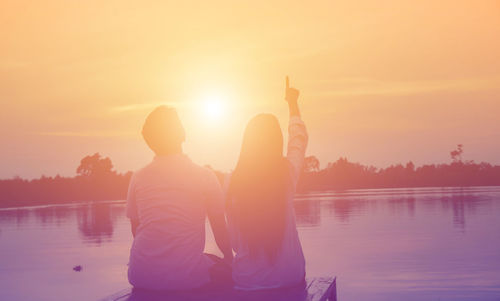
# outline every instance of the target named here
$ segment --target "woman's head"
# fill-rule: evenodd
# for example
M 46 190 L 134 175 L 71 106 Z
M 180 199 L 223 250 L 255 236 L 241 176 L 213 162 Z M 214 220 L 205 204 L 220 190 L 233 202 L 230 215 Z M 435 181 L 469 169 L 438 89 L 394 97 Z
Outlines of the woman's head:
M 274 260 L 277 253 L 281 247 L 285 224 L 286 198 L 289 176 L 288 164 L 283 155 L 283 136 L 277 118 L 270 114 L 259 114 L 250 120 L 245 130 L 239 159 L 236 167 L 232 175 L 228 195 L 232 201 L 229 209 L 233 215 L 237 226 L 244 240 L 248 245 L 251 257 L 262 253 L 266 254 L 270 260 Z
M 247 125 L 244 134 L 242 146 L 240 154 L 240 160 L 251 160 L 253 165 L 254 164 L 266 163 L 261 160 L 269 161 L 267 160 L 274 160 L 283 156 L 283 137 L 279 123 L 276 117 L 271 114 L 259 114 L 252 118 Z

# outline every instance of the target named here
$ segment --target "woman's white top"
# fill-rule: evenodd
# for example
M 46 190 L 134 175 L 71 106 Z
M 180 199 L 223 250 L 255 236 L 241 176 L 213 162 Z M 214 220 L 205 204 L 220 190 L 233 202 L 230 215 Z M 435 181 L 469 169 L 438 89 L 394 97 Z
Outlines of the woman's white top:
M 241 235 L 235 224 L 232 216 L 228 212 L 228 226 L 232 244 L 235 255 L 233 262 L 233 272 L 232 276 L 237 289 L 248 290 L 252 290 L 283 287 L 289 286 L 303 282 L 305 275 L 305 260 L 296 227 L 295 214 L 293 204 L 293 198 L 297 181 L 301 172 L 308 140 L 307 132 L 303 121 L 297 116 L 292 116 L 289 121 L 287 155 L 286 157 L 291 166 L 290 170 L 291 184 L 287 191 L 286 224 L 282 247 L 274 263 L 270 263 L 265 254 L 259 257 L 250 258 L 247 244 L 242 239 Z M 229 186 L 230 176 L 224 185 L 227 192 Z

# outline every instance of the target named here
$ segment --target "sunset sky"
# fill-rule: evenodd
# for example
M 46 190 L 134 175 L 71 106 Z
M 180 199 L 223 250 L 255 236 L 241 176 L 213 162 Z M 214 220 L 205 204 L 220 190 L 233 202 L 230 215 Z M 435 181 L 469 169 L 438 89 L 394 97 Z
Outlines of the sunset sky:
M 195 162 L 227 171 L 236 163 L 245 123 L 258 112 L 271 112 L 278 116 L 284 130 L 288 118 L 284 95 L 285 76 L 289 75 L 292 86 L 301 90 L 300 105 L 310 136 L 308 155 L 316 155 L 323 166 L 343 155 L 352 161 L 383 167 L 412 160 L 416 164 L 450 162 L 449 153 L 458 143 L 464 144 L 464 159 L 500 164 L 500 1 L 379 1 L 89 1 L 4 1 L 0 5 L 0 139 L 0 178 L 74 175 L 81 157 L 97 152 L 110 157 L 119 172 L 137 169 L 151 160 L 152 154 L 140 137 L 140 129 L 147 114 L 157 105 L 164 103 L 177 107 L 187 132 L 185 151 Z M 219 103 L 221 112 L 206 105 L 206 101 Z

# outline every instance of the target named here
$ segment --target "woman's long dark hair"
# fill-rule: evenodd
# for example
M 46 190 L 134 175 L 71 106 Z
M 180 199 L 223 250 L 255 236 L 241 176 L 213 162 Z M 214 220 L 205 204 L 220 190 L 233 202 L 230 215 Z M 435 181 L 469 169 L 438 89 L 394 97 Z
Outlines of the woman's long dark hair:
M 261 253 L 265 254 L 270 261 L 274 262 L 277 254 L 281 248 L 283 240 L 285 226 L 287 189 L 289 178 L 289 165 L 283 155 L 283 136 L 277 118 L 270 114 L 259 114 L 250 120 L 245 130 L 239 160 L 232 175 L 228 192 L 228 196 L 232 202 L 228 202 L 228 208 L 234 217 L 234 221 L 240 232 L 243 240 L 248 244 L 250 256 L 254 257 Z

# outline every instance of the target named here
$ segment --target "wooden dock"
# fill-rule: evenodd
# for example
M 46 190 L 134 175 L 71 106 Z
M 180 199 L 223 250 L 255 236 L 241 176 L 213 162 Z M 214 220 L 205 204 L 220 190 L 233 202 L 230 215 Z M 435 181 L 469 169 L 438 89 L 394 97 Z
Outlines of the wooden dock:
M 221 291 L 193 292 L 142 292 L 134 291 L 130 288 L 124 289 L 99 301 L 193 301 L 197 300 L 204 301 L 276 301 L 337 301 L 336 282 L 336 277 L 316 277 L 306 279 L 306 283 L 305 287 L 256 291 L 242 291 L 230 289 Z

